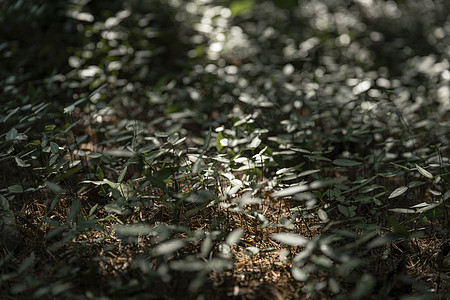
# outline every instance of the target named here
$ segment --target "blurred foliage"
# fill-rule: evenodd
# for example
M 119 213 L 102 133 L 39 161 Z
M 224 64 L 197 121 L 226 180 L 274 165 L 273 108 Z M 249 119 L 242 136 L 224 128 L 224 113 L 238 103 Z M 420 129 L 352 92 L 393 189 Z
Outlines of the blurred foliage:
M 449 285 L 445 283 L 449 220 L 448 201 L 450 197 L 449 130 L 450 89 L 449 85 L 450 5 L 447 0 L 295 1 L 126 0 L 0 1 L 0 197 L 0 287 L 10 299 L 66 298 L 71 299 L 114 299 L 136 297 L 186 297 L 225 298 L 230 295 L 246 297 L 235 288 L 249 286 L 265 276 L 268 266 L 283 275 L 281 281 L 293 287 L 283 298 L 378 299 L 415 293 L 424 297 L 448 297 Z M 259 276 L 258 280 L 248 275 L 248 263 Z
M 71 18 L 66 17 L 66 13 L 70 6 L 67 1 L 56 1 L 52 2 L 38 1 L 11 1 L 7 0 L 0 3 L 1 10 L 0 19 L 2 26 L 0 30 L 1 42 L 0 58 L 1 65 L 0 78 L 4 91 L 7 95 L 19 93 L 18 89 L 22 89 L 21 97 L 17 97 L 15 101 L 21 101 L 21 98 L 25 98 L 23 104 L 27 104 L 32 99 L 28 99 L 26 91 L 35 85 L 45 89 L 45 79 L 62 72 L 66 72 L 70 70 L 67 65 L 68 51 L 70 47 L 74 48 L 82 46 L 82 33 L 77 31 L 77 22 Z

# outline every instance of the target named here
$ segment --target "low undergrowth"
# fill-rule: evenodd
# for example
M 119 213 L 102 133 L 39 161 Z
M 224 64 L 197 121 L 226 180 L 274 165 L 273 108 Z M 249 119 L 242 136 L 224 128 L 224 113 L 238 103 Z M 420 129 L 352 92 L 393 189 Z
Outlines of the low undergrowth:
M 324 1 L 305 3 L 274 1 L 223 1 L 220 5 L 205 1 L 155 1 L 72 2 L 67 5 L 55 5 L 51 11 L 37 1 L 5 4 L 0 20 L 22 24 L 23 20 L 11 17 L 27 11 L 45 37 L 35 37 L 43 50 L 37 54 L 41 59 L 55 58 L 48 66 L 23 54 L 24 41 L 10 36 L 0 47 L 1 57 L 23 65 L 6 64 L 1 76 L 0 137 L 1 270 L 0 285 L 4 299 L 179 299 L 317 299 L 444 299 L 449 296 L 449 224 L 450 172 L 448 140 L 448 62 L 444 40 L 450 36 L 441 15 L 448 7 L 437 1 L 424 13 L 420 3 L 393 1 L 372 4 L 335 5 Z M 61 35 L 77 32 L 59 49 L 45 51 L 54 41 L 45 34 L 50 29 Z M 65 31 L 45 27 L 46 13 L 53 15 Z M 395 54 L 398 63 L 393 66 L 387 56 Z M 409 33 L 396 39 L 407 28 Z

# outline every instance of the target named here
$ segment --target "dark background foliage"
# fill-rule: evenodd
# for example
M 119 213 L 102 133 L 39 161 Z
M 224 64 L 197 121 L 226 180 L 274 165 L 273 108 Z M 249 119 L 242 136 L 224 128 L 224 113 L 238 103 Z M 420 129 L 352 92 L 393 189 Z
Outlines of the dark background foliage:
M 1 257 L 0 285 L 6 299 L 56 298 L 79 299 L 129 299 L 133 297 L 246 298 L 302 298 L 373 299 L 416 295 L 427 298 L 448 297 L 449 189 L 450 68 L 449 61 L 450 25 L 448 1 L 381 1 L 275 1 L 181 1 L 177 0 L 77 1 L 16 1 L 0 0 L 0 227 Z

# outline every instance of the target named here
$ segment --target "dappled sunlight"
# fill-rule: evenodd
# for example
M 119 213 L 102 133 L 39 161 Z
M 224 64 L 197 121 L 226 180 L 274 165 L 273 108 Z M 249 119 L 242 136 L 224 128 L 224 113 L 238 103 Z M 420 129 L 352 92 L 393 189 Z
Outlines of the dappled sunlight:
M 0 59 L 0 160 L 2 187 L 0 191 L 0 289 L 11 299 L 65 298 L 70 299 L 174 298 L 199 299 L 369 299 L 404 297 L 414 293 L 422 297 L 449 297 L 449 276 L 450 122 L 449 1 L 343 0 L 298 1 L 294 0 L 164 0 L 28 1 L 6 0 L 0 4 Z M 14 235 L 22 240 L 11 245 Z M 4 230 L 1 224 L 18 230 Z

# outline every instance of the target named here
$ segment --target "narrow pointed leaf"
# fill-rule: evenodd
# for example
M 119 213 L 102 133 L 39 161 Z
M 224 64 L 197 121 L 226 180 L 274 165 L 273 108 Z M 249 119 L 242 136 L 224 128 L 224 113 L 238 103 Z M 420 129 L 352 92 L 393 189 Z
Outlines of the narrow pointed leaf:
M 81 98 L 70 105 L 64 108 L 64 112 L 65 114 L 69 114 L 73 112 L 76 106 L 77 106 L 83 103 L 89 99 L 87 98 Z
M 253 149 L 257 148 L 260 144 L 261 142 L 261 138 L 260 140 L 259 136 L 256 136 L 250 143 L 248 146 L 249 149 Z
M 203 148 L 203 152 L 206 152 L 208 149 L 209 148 L 212 136 L 212 133 L 211 126 L 208 131 L 208 133 L 204 141 Z
M 219 152 L 223 149 L 223 147 L 221 143 L 220 142 L 223 138 L 222 132 L 219 132 L 216 139 L 216 147 Z
M 15 160 L 18 166 L 21 167 L 27 167 L 31 165 L 29 164 L 28 164 L 21 159 L 22 158 L 16 157 L 15 156 Z
M 396 189 L 390 194 L 388 198 L 390 199 L 393 198 L 397 197 L 405 193 L 408 189 L 409 188 L 405 186 L 401 186 L 403 187 L 400 187 Z
M 334 159 L 332 163 L 336 165 L 346 167 L 350 166 L 354 166 L 361 165 L 361 162 L 359 162 L 347 159 L 336 159 L 335 161 Z
M 6 134 L 6 140 L 8 141 L 13 140 L 17 137 L 18 133 L 17 129 L 13 128 L 11 128 Z
M 431 179 L 432 177 L 433 179 L 433 175 L 428 171 L 416 164 L 417 165 L 415 165 L 420 174 L 421 174 L 426 177 Z
M 118 183 L 122 183 L 124 179 L 127 172 L 127 170 L 128 166 L 124 166 L 126 167 L 122 170 L 118 179 Z
M 184 247 L 185 243 L 180 239 L 175 239 L 163 243 L 156 246 L 154 250 L 155 254 L 157 255 L 161 255 L 166 256 L 171 254 L 177 251 L 183 247 Z
M 238 228 L 234 230 L 227 236 L 226 241 L 227 244 L 230 245 L 238 244 L 240 240 L 244 233 L 244 229 L 242 228 Z
M 289 196 L 302 192 L 307 191 L 309 188 L 307 184 L 302 183 L 276 192 L 272 194 L 275 197 L 282 197 Z
M 303 182 L 297 185 L 292 186 L 288 188 L 273 193 L 273 197 L 282 197 L 289 196 L 310 190 L 314 190 L 339 183 L 343 181 L 343 179 L 341 178 L 332 178 L 330 179 L 325 179 L 317 180 L 309 184 L 307 184 Z
M 399 213 L 411 214 L 412 213 L 417 213 L 417 211 L 412 209 L 402 208 L 396 208 L 392 209 L 389 209 L 389 211 Z
M 48 189 L 55 193 L 61 193 L 65 191 L 61 186 L 57 184 L 50 181 L 46 181 L 45 184 Z
M 292 246 L 303 246 L 307 244 L 308 240 L 308 239 L 299 234 L 294 233 L 290 233 L 284 232 L 286 233 L 275 233 L 271 235 L 272 238 L 277 241 L 284 244 Z
M 260 253 L 260 249 L 256 247 L 247 247 L 244 252 L 248 255 L 250 256 L 255 255 Z

